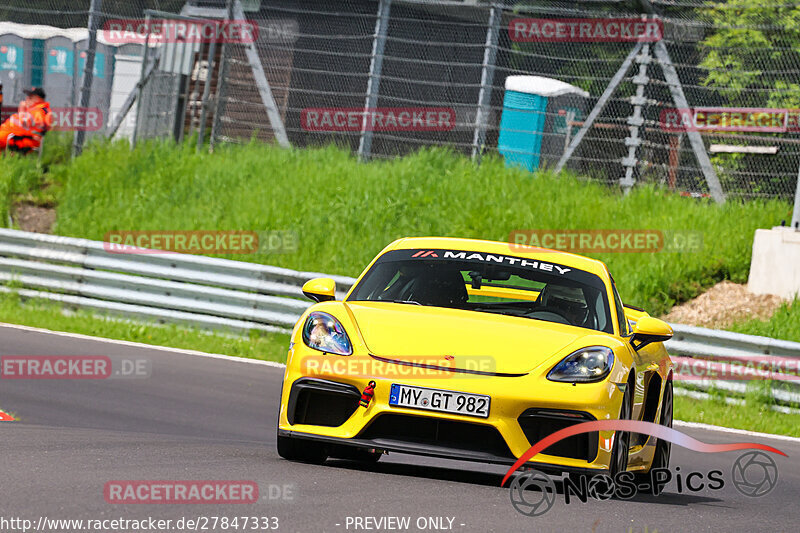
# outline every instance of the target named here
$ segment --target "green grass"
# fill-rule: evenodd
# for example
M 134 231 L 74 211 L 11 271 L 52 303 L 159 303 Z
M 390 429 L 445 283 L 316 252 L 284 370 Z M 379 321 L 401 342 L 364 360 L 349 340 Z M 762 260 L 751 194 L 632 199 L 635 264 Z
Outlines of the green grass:
M 755 319 L 735 324 L 729 328 L 730 330 L 747 334 L 764 336 L 798 342 L 800 342 L 800 299 L 790 303 L 784 303 L 773 315 L 770 319 L 764 321 Z
M 155 143 L 143 144 L 131 152 L 127 143 L 96 144 L 71 164 L 51 167 L 49 179 L 59 184 L 57 233 L 100 240 L 111 230 L 292 230 L 299 236 L 299 249 L 294 254 L 240 255 L 232 258 L 300 269 L 354 276 L 389 242 L 403 236 L 456 236 L 506 241 L 515 229 L 651 228 L 702 232 L 705 246 L 697 253 L 606 254 L 595 256 L 607 262 L 626 303 L 643 306 L 654 314 L 662 314 L 676 302 L 688 300 L 722 279 L 743 282 L 747 278 L 754 229 L 771 226 L 787 216 L 791 206 L 778 201 L 729 202 L 723 206 L 671 194 L 643 185 L 626 197 L 600 184 L 563 177 L 506 169 L 499 158 L 487 158 L 479 168 L 467 158 L 439 149 L 422 151 L 400 159 L 360 164 L 350 153 L 333 147 L 285 150 L 261 144 L 221 147 L 215 154 L 197 153 L 193 146 Z
M 15 293 L 0 294 L 0 322 L 38 327 L 55 330 L 176 348 L 189 349 L 240 357 L 280 362 L 285 363 L 289 341 L 289 335 L 270 333 L 253 333 L 248 337 L 212 333 L 171 325 L 160 325 L 110 319 L 80 310 L 65 315 L 60 306 L 47 302 L 28 300 L 23 303 Z
M 7 224 L 12 204 L 18 201 L 23 201 L 39 205 L 55 205 L 59 192 L 59 184 L 52 182 L 49 171 L 69 162 L 72 138 L 72 134 L 65 132 L 51 132 L 46 136 L 41 159 L 37 153 L 26 156 L 14 154 L 0 154 L 0 223 L 4 228 Z
M 774 411 L 767 404 L 756 401 L 749 401 L 744 405 L 730 405 L 725 403 L 721 397 L 715 397 L 709 400 L 701 400 L 675 395 L 674 400 L 675 419 L 692 422 L 698 422 L 746 430 L 800 437 L 800 414 L 786 414 Z

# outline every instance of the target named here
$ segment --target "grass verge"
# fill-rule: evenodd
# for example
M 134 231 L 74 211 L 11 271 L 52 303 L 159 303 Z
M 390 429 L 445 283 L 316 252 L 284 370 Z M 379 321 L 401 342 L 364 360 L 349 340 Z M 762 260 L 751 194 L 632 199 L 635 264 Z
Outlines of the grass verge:
M 233 356 L 285 363 L 290 336 L 273 333 L 253 333 L 248 337 L 229 336 L 171 325 L 147 324 L 106 318 L 80 309 L 65 315 L 61 306 L 43 301 L 28 300 L 23 303 L 15 293 L 0 294 L 0 322 L 44 328 L 54 330 L 123 340 L 175 348 L 188 349 Z
M 683 421 L 704 423 L 732 428 L 776 434 L 800 437 L 800 414 L 787 414 L 774 411 L 767 404 L 748 401 L 743 405 L 732 405 L 726 404 L 721 396 L 706 400 L 702 400 L 676 395 L 674 399 L 674 406 L 675 418 Z
M 800 299 L 793 302 L 788 302 L 782 305 L 769 319 L 764 321 L 755 319 L 735 324 L 729 328 L 730 330 L 751 335 L 757 335 L 798 342 L 800 342 Z

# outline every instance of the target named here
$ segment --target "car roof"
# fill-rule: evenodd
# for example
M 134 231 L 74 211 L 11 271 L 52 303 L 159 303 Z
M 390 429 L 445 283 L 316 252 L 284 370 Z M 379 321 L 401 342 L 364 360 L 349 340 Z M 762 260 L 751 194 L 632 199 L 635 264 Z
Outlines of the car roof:
M 506 242 L 461 238 L 441 237 L 409 237 L 399 239 L 390 244 L 384 251 L 404 249 L 443 249 L 471 251 L 481 253 L 497 254 L 551 262 L 569 266 L 598 275 L 602 279 L 606 279 L 610 276 L 606 265 L 601 261 L 583 256 L 557 250 L 522 245 Z

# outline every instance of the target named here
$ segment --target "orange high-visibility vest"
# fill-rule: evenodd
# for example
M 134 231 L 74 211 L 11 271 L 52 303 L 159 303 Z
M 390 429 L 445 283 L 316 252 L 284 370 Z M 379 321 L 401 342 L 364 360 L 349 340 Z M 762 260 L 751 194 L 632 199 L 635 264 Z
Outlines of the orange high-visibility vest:
M 52 125 L 52 117 L 49 102 L 41 102 L 30 107 L 25 110 L 14 114 L 0 126 L 0 135 L 4 144 L 9 135 L 13 135 L 10 141 L 13 145 L 17 145 L 21 148 L 36 148 L 40 145 L 42 136 L 49 130 Z

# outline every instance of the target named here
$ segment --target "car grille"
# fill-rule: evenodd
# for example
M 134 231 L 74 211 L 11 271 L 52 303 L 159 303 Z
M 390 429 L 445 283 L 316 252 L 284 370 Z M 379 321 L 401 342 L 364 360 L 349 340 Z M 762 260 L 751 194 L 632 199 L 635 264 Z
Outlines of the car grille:
M 350 418 L 359 406 L 360 393 L 355 386 L 324 380 L 303 378 L 296 381 L 292 386 L 288 404 L 287 415 L 290 424 L 303 424 L 333 427 L 338 427 Z
M 474 452 L 490 453 L 496 456 L 513 458 L 514 457 L 501 435 L 495 428 L 480 424 L 407 415 L 391 414 L 384 414 L 379 416 L 360 434 L 359 438 L 376 440 L 381 439 Z

